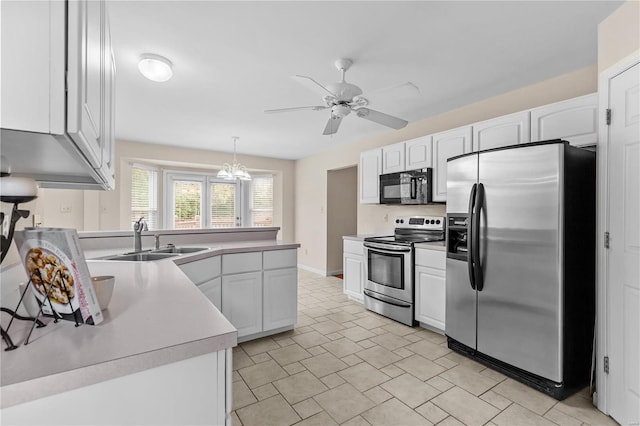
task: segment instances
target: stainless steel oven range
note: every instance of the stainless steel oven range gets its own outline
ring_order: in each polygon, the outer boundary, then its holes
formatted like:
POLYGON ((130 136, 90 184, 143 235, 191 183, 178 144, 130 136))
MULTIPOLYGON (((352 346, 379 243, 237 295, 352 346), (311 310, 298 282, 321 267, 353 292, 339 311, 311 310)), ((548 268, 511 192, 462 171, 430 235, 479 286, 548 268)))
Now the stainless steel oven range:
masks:
POLYGON ((395 218, 396 228, 393 236, 375 237, 365 238, 364 245, 366 254, 365 269, 364 302, 367 309, 373 311, 410 326, 415 325, 414 310, 414 244, 418 242, 445 241, 445 218, 441 217, 413 216, 395 218))

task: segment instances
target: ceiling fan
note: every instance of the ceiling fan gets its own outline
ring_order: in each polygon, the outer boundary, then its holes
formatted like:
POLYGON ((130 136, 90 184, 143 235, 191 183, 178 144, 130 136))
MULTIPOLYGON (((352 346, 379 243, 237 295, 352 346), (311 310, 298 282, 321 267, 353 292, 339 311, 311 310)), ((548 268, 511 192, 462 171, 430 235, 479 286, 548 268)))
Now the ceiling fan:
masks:
MULTIPOLYGON (((343 119, 353 111, 359 117, 396 129, 404 128, 408 123, 407 121, 366 107, 370 101, 362 95, 362 90, 357 86, 345 81, 346 71, 354 64, 352 60, 344 58, 336 61, 335 66, 341 73, 341 81, 324 86, 309 76, 296 75, 292 77, 301 84, 323 96, 324 105, 265 110, 264 113, 276 113, 303 110, 320 110, 331 109, 331 114, 323 132, 324 135, 331 135, 336 133, 343 119)), ((403 85, 410 85, 413 89, 417 90, 416 86, 411 83, 407 83, 403 85)))

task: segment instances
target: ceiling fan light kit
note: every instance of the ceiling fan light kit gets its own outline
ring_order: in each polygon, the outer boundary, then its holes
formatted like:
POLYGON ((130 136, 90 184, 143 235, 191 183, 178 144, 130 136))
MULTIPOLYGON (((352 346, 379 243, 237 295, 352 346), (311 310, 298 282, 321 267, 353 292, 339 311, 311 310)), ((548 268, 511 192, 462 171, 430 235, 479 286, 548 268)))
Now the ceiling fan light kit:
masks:
POLYGON ((236 144, 239 137, 233 136, 232 138, 234 142, 234 151, 233 162, 232 164, 226 163, 224 164, 222 169, 218 172, 217 177, 227 180, 235 180, 237 179, 246 181, 251 180, 251 176, 248 172, 245 166, 237 162, 236 157, 236 144))
MULTIPOLYGON (((304 110, 320 110, 331 109, 331 114, 323 132, 324 135, 331 135, 337 132, 343 118, 355 111, 357 117, 366 119, 391 128, 398 129, 405 127, 408 123, 407 121, 390 115, 366 108, 369 104, 369 100, 363 96, 362 90, 357 86, 345 81, 346 71, 354 64, 351 59, 343 58, 335 61, 335 66, 341 73, 341 80, 336 83, 331 83, 324 86, 310 77, 299 75, 293 77, 296 81, 321 95, 325 105, 266 110, 265 113, 274 113, 304 110)), ((410 84, 417 89, 416 85, 410 84)))

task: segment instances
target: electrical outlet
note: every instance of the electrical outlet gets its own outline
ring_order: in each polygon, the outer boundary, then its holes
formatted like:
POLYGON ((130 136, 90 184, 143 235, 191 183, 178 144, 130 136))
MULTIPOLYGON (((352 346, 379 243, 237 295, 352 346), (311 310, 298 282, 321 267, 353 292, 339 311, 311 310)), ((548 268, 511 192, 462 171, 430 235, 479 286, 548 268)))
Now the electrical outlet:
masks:
POLYGON ((70 205, 61 205, 60 208, 60 212, 63 213, 71 213, 71 209, 72 210, 70 205))
POLYGON ((38 214, 34 214, 32 217, 32 226, 34 227, 38 227, 42 225, 42 216, 38 214))

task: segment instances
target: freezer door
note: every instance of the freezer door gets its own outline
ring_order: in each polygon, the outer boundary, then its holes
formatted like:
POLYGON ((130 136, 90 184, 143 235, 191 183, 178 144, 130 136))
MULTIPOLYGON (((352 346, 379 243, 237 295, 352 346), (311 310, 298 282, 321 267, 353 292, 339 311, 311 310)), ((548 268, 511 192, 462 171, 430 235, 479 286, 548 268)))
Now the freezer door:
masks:
MULTIPOLYGON (((446 335, 472 348, 476 348, 476 291, 472 288, 470 283, 467 262, 455 259, 447 258, 446 265, 446 294, 445 329, 446 335)), ((450 161, 447 166, 447 215, 452 215, 468 214, 469 199, 473 185, 477 182, 478 164, 478 158, 477 153, 450 161)))
POLYGON ((484 272, 484 286, 478 293, 478 310, 477 347, 478 351, 526 371, 556 382, 562 382, 562 268, 561 260, 562 246, 562 169, 564 149, 561 143, 479 153, 479 183, 484 185, 485 195, 481 214, 480 241, 481 264, 484 272))

